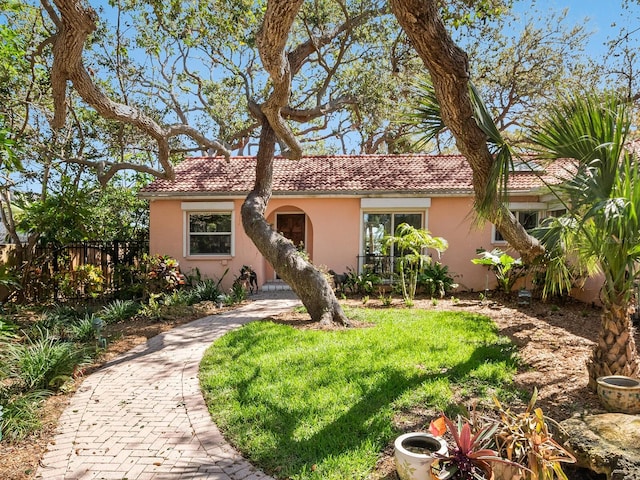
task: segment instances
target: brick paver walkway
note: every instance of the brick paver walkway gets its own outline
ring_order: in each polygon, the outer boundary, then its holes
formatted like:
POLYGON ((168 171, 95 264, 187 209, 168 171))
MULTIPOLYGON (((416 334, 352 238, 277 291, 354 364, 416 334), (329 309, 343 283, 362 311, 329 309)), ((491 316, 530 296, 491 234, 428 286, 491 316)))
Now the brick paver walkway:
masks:
POLYGON ((36 478, 50 480, 116 479, 121 480, 181 480, 185 479, 230 480, 268 480, 272 478, 255 468, 227 444, 211 420, 200 391, 198 377, 199 362, 210 343, 223 334, 248 322, 286 310, 299 303, 291 293, 278 292, 264 296, 241 308, 221 315, 210 316, 173 329, 154 338, 114 360, 86 378, 61 417, 56 438, 43 459, 36 478))

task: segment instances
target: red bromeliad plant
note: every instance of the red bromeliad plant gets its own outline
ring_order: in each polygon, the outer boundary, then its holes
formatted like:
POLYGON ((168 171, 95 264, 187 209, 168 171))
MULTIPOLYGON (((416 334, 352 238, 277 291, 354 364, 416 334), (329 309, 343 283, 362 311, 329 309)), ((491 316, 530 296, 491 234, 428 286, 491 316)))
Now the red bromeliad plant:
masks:
POLYGON ((429 432, 437 436, 443 436, 448 430, 453 438, 455 446, 449 450, 449 454, 438 459, 432 466, 432 474, 441 480, 482 480, 492 478, 492 462, 497 462, 509 464, 513 463, 501 457, 498 452, 488 447, 493 443, 495 434, 500 426, 496 423, 489 423, 474 433, 471 424, 459 417, 456 426, 445 414, 430 423, 429 432))

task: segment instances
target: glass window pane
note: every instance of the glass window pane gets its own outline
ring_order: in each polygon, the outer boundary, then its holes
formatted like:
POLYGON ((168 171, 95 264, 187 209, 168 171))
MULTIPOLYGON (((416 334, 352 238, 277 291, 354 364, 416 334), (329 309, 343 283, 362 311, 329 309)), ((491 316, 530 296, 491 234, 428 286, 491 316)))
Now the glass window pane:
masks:
POLYGON ((395 231, 400 224, 405 223, 417 229, 423 229, 422 220, 422 214, 418 213, 396 213, 394 216, 394 220, 393 231, 395 231))
POLYGON ((229 233, 231 232, 231 214, 189 214, 189 231, 192 233, 222 232, 229 233))
POLYGON ((231 254, 231 235, 190 235, 190 241, 189 252, 191 255, 204 254, 231 254))
POLYGON ((538 225, 538 211, 519 211, 518 214, 518 220, 526 230, 530 230, 536 228, 538 225))
POLYGON ((363 215, 364 221, 364 251, 366 255, 380 255, 382 250, 382 239, 391 233, 391 214, 378 214, 366 213, 363 215))

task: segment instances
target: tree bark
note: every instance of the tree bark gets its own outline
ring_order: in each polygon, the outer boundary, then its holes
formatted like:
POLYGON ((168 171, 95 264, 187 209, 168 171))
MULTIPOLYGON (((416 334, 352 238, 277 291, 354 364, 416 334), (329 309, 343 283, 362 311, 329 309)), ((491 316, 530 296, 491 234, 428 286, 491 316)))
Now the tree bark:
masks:
MULTIPOLYGON (((493 158, 487 145, 487 138, 474 119, 472 103, 469 94, 469 78, 468 59, 466 53, 457 46, 446 30, 438 11, 438 2, 434 0, 389 0, 391 9, 430 73, 444 122, 454 135, 457 147, 471 165, 476 206, 480 204, 487 195, 493 158)), ((524 262, 528 263, 545 252, 540 243, 527 232, 502 202, 495 200, 486 215, 488 220, 494 223, 507 242, 520 253, 524 262)))
POLYGON ((243 203, 241 213, 244 230, 264 257, 273 265, 281 278, 288 283, 305 306, 312 320, 325 324, 339 323, 346 326, 350 324, 325 276, 300 255, 293 243, 273 229, 264 216, 272 192, 273 162, 277 137, 266 117, 262 124, 256 167, 256 179, 254 187, 243 203))
POLYGON ((634 337, 634 331, 631 320, 628 307, 617 305, 605 306, 601 318, 601 327, 597 343, 589 360, 587 366, 589 374, 589 387, 595 391, 597 385, 596 381, 598 377, 610 375, 622 375, 636 378, 640 376, 640 362, 634 337))
POLYGON ((243 204, 241 211, 244 230, 262 254, 276 270, 279 276, 288 283, 304 304, 312 320, 325 324, 336 323, 350 325, 325 276, 299 254, 292 242, 272 229, 263 216, 272 193, 273 163, 276 141, 281 140, 287 145, 289 158, 298 159, 302 153, 301 147, 282 115, 283 110, 288 106, 292 76, 300 67, 301 55, 295 54, 293 67, 284 49, 302 0, 269 0, 264 20, 257 39, 260 56, 272 83, 272 92, 264 104, 252 110, 262 125, 256 167, 256 179, 254 187, 243 204))

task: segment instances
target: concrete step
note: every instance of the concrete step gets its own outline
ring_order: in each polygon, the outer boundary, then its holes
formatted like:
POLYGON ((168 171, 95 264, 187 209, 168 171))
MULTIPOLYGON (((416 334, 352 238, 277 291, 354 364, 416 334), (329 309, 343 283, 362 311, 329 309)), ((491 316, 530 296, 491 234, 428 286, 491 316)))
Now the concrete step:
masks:
POLYGON ((278 291, 290 291, 291 287, 282 280, 275 280, 266 282, 261 288, 261 291, 265 292, 278 291))

